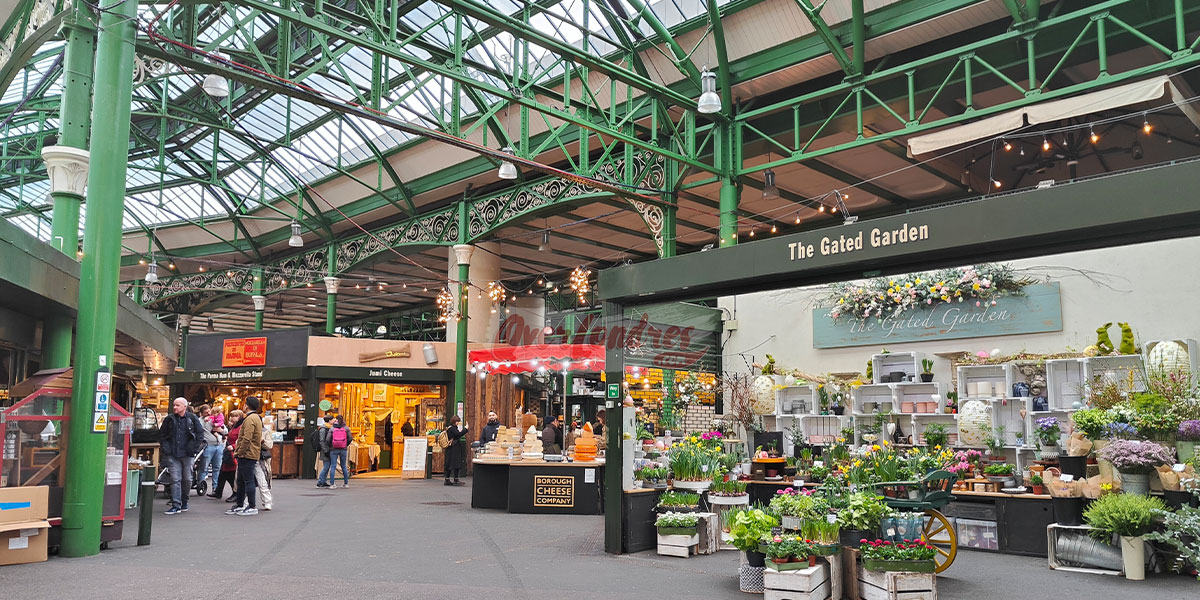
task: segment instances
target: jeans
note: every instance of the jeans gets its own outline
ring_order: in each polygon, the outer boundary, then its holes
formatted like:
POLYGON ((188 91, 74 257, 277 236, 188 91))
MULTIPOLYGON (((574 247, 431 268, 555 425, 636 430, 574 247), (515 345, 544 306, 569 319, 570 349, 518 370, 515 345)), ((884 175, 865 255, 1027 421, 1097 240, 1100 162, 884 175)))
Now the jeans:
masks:
POLYGON ((167 467, 171 484, 171 507, 175 509, 187 508, 188 498, 192 483, 191 462, 189 457, 164 456, 163 459, 167 467))
POLYGON ((235 506, 241 506, 245 508, 255 508, 257 492, 256 489, 256 471, 257 461, 246 458, 237 458, 237 490, 235 494, 235 506))
POLYGON ((262 497, 263 507, 269 510, 272 506, 271 473, 271 468, 270 459, 257 461, 255 475, 256 483, 258 490, 262 497))
MULTIPOLYGON (((343 475, 343 483, 348 486, 349 473, 348 468, 348 453, 347 449, 334 449, 330 451, 330 460, 327 464, 327 466, 331 465, 340 460, 340 463, 343 475)), ((332 484, 336 477, 336 473, 331 469, 330 473, 331 477, 329 481, 332 484)))
POLYGON ((318 478, 318 484, 326 485, 330 485, 336 474, 329 452, 323 452, 321 457, 323 465, 318 478))
POLYGON ((202 479, 208 479, 214 483, 218 480, 223 457, 223 446, 219 445, 209 445, 203 450, 203 454, 200 460, 199 473, 202 479))

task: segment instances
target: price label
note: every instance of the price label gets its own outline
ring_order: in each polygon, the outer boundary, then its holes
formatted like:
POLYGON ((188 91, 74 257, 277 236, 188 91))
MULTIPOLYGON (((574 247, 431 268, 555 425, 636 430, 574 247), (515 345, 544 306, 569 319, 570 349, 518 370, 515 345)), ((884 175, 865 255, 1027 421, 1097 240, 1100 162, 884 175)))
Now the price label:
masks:
POLYGON ((838 517, 834 514, 827 514, 826 516, 827 522, 831 524, 836 522, 837 518, 838 517))
POLYGON ((1074 480, 1074 476, 1070 474, 1061 474, 1060 476, 1060 480, 1064 482, 1070 482, 1074 480))
POLYGON ((701 465, 701 468, 702 472, 707 473, 709 469, 708 466, 709 465, 701 465))
POLYGON ((799 488, 803 487, 805 481, 801 480, 794 480, 793 485, 795 487, 799 488))
POLYGON ((824 467, 824 461, 820 460, 817 460, 813 462, 814 466, 815 467, 824 467))
POLYGON ((1176 472, 1183 472, 1185 469, 1185 464, 1181 463, 1177 463, 1173 465, 1173 471, 1176 472))

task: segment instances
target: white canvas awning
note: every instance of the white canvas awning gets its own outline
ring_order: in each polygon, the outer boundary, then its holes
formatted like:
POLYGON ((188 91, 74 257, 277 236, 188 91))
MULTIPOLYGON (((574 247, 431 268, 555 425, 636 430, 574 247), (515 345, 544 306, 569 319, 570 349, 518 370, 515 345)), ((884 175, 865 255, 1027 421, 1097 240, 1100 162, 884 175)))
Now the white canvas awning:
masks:
POLYGON ((970 123, 911 138, 907 141, 909 156, 920 155, 982 139, 986 139, 1021 128, 1027 124, 1033 125, 1075 117, 1159 99, 1168 94, 1172 100, 1196 126, 1200 129, 1200 114, 1192 107, 1168 77, 1163 76, 1064 99, 1053 100, 1006 112, 970 123))

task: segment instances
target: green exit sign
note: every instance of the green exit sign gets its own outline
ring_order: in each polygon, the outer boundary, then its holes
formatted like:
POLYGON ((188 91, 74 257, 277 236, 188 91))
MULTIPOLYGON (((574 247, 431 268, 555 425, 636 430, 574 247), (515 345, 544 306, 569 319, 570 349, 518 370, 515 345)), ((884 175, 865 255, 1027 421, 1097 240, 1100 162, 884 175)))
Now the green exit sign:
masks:
POLYGON ((607 399, 619 399, 620 388, 619 384, 612 383, 607 386, 607 399))

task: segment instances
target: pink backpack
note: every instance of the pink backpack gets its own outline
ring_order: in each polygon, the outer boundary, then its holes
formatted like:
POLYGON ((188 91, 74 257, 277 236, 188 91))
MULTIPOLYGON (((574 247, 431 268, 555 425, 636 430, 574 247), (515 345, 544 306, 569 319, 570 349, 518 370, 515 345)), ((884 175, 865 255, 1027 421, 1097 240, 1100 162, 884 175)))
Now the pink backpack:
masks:
POLYGON ((331 431, 331 445, 332 449, 344 449, 348 447, 348 433, 346 427, 334 427, 331 431))

